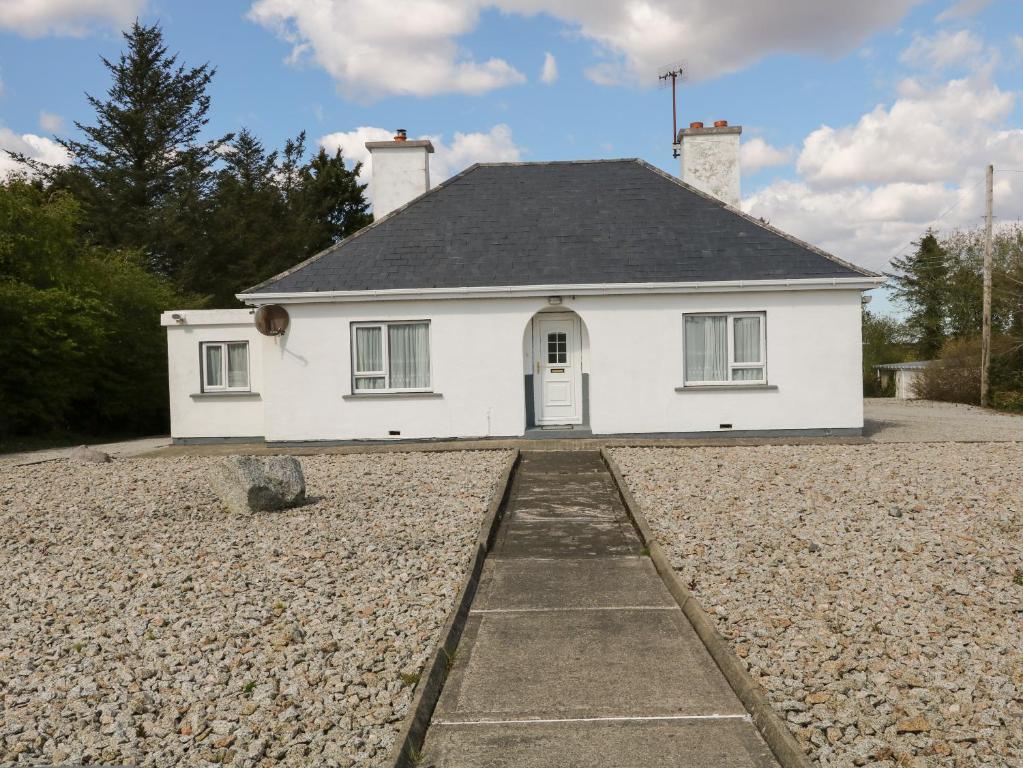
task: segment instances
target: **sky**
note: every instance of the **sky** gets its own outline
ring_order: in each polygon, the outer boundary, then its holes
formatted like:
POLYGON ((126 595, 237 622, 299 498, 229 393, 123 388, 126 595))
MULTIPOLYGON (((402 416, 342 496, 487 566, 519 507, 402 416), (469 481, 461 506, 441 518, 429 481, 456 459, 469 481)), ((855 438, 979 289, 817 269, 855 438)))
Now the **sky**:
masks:
MULTIPOLYGON (((431 172, 435 183, 478 161, 524 161, 640 157, 676 175, 680 170, 671 148, 671 93, 658 85, 658 70, 684 60, 688 75, 679 89, 679 125, 723 119, 742 127, 742 208, 859 266, 883 270, 931 225, 942 231, 982 224, 985 165, 995 164, 995 221, 1010 223, 1023 215, 1023 1, 1009 0, 537 0, 0 0, 0 147, 57 162, 68 160, 52 137, 79 135, 74 121, 91 122, 85 94, 104 95, 110 81, 100 57, 116 58, 123 47, 121 31, 135 19, 162 24, 168 46, 188 65, 215 65, 209 136, 250 128, 270 149, 305 130, 311 147, 341 148, 350 159, 366 161, 365 141, 389 138, 398 127, 435 143, 431 172)), ((883 312, 900 312, 882 288, 872 306, 883 312)), ((12 167, 6 155, 0 154, 0 174, 12 167)))

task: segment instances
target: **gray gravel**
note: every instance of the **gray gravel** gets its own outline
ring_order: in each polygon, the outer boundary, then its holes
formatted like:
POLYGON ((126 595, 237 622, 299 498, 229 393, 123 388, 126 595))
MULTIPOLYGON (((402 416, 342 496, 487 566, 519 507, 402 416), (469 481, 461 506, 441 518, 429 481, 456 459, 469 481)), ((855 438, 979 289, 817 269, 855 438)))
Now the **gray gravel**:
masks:
POLYGON ((1023 441, 1023 415, 1001 412, 965 404, 918 400, 897 400, 893 398, 869 398, 864 401, 865 435, 875 442, 974 442, 1023 441))
POLYGON ((237 516, 223 511, 208 486, 207 472, 215 458, 124 459, 100 466, 60 462, 0 470, 0 596, 4 609, 0 637, 0 763, 94 763, 152 765, 381 765, 408 707, 416 677, 432 648, 459 588, 494 486, 508 453, 501 452, 302 457, 311 503, 285 512, 237 516))
POLYGON ((1023 444, 1006 443, 848 446, 771 446, 747 448, 619 449, 613 451, 635 495, 680 574, 712 616, 803 745, 821 766, 1023 766, 1023 444))

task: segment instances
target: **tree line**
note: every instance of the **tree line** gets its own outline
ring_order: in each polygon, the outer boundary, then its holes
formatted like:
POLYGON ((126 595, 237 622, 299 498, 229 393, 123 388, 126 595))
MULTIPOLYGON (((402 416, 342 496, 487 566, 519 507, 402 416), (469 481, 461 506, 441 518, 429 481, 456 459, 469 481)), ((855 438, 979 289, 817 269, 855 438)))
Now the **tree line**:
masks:
MULTIPOLYGON (((893 259, 888 277, 893 296, 906 311, 901 319, 864 313, 864 386, 868 394, 879 394, 874 364, 929 359, 937 362, 924 373, 921 397, 975 403, 980 401, 980 336, 982 327, 984 231, 980 228, 940 234, 928 229, 909 254, 893 259)), ((1023 411, 1023 227, 1018 223, 999 228, 994 232, 992 254, 992 362, 990 392, 993 406, 1023 411)))
POLYGON ((56 137, 72 158, 70 164, 49 166, 19 155, 24 170, 0 182, 0 319, 6 331, 0 338, 0 440, 9 442, 18 435, 106 435, 160 433, 167 429, 166 339, 158 315, 166 309, 240 306, 234 295, 346 237, 371 221, 357 163, 350 167, 341 152, 309 151, 304 132, 270 150, 249 129, 209 138, 210 86, 217 72, 208 64, 189 68, 168 50, 160 26, 136 23, 124 34, 125 48, 117 60, 102 59, 111 81, 104 96, 87 95, 91 118, 75 123, 79 137, 56 137))

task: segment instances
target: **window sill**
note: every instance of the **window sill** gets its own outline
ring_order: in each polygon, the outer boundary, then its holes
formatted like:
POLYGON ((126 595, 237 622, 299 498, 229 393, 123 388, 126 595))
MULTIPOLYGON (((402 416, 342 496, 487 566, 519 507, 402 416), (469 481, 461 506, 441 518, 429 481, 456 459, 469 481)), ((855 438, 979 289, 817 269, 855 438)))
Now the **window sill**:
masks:
POLYGON ((759 391, 778 391, 778 385, 762 384, 720 384, 718 385, 693 385, 676 387, 675 391, 680 393, 691 392, 704 392, 708 391, 723 392, 739 390, 744 391, 754 390, 759 391))
POLYGON ((224 398, 260 399, 260 393, 252 391, 211 391, 209 392, 203 392, 193 393, 189 396, 193 399, 224 398))
POLYGON ((400 392, 378 392, 366 391, 349 394, 342 395, 342 400, 399 399, 438 399, 443 397, 441 392, 424 391, 400 392))

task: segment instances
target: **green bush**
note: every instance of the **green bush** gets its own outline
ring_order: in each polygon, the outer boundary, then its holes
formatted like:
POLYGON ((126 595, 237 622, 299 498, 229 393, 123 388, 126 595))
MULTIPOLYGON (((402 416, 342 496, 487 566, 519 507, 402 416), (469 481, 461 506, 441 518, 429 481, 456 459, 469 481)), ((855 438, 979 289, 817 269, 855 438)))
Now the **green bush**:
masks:
POLYGON ((0 326, 5 329, 0 339, 0 438, 70 432, 89 434, 144 434, 167 430, 167 372, 165 332, 158 322, 162 309, 196 306, 196 299, 179 294, 166 280, 146 272, 136 254, 84 247, 77 233, 78 206, 65 195, 46 195, 41 188, 18 179, 0 186, 0 326))
POLYGON ((1015 391, 1004 391, 996 392, 992 395, 991 402, 994 408, 1002 410, 1023 412, 1023 390, 1017 390, 1015 391))

